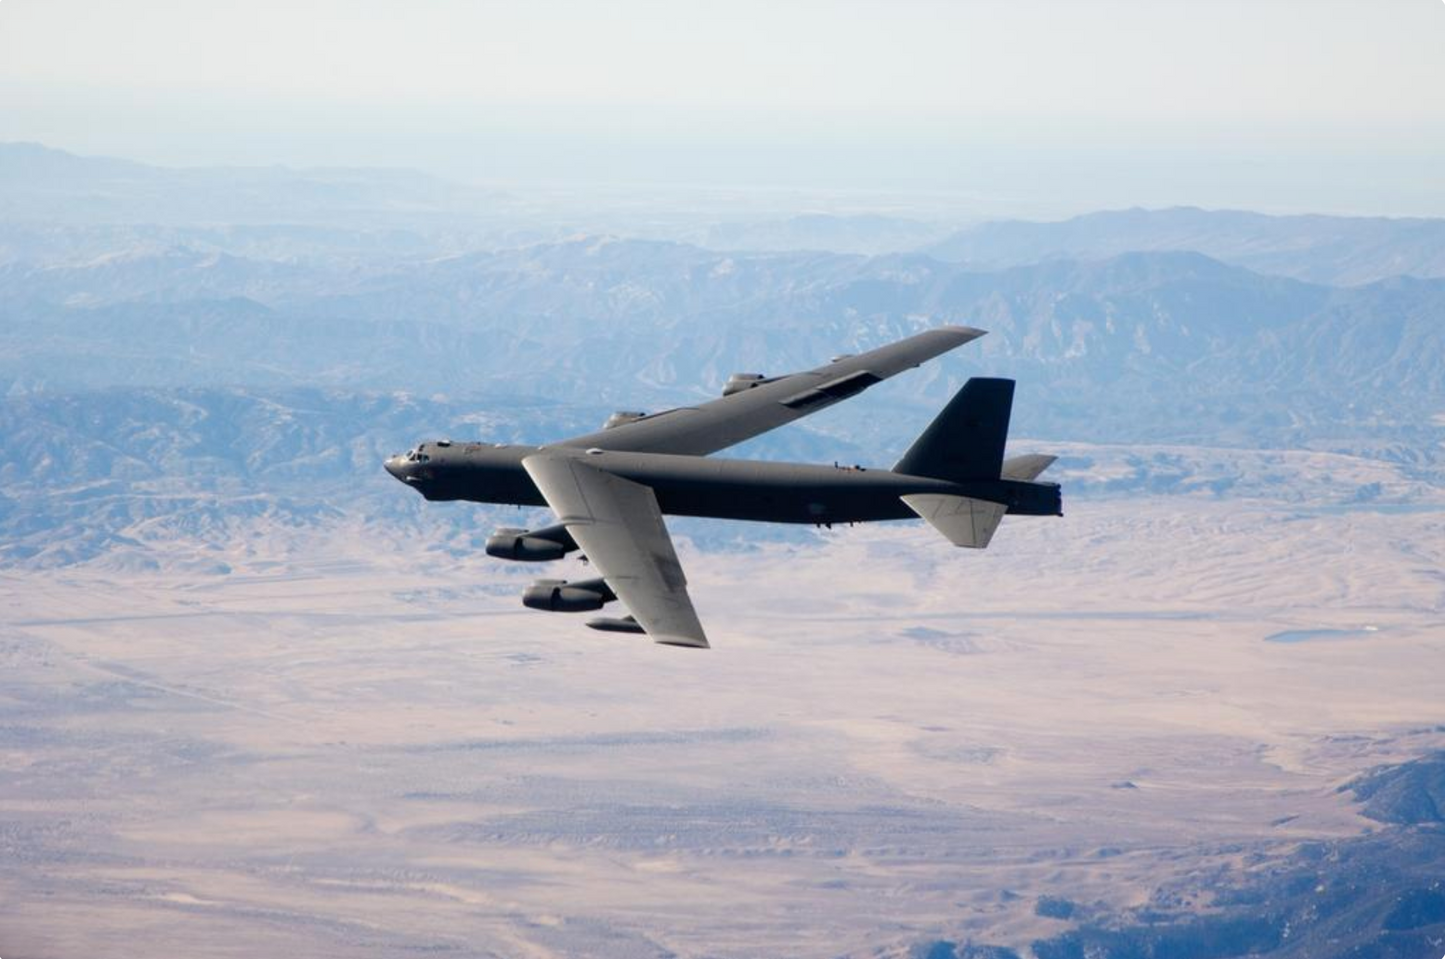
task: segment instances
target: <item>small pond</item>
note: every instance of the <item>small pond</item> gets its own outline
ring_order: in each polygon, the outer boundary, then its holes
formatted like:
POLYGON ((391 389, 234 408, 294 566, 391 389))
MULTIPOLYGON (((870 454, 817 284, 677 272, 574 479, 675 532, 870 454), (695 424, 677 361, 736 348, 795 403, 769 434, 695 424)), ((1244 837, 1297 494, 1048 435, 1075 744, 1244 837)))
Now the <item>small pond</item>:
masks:
POLYGON ((1275 633, 1265 637, 1265 641, 1280 643, 1297 643, 1320 640, 1333 640, 1362 638, 1378 632, 1378 627, 1366 626, 1360 628, 1342 629, 1326 628, 1289 630, 1275 633))

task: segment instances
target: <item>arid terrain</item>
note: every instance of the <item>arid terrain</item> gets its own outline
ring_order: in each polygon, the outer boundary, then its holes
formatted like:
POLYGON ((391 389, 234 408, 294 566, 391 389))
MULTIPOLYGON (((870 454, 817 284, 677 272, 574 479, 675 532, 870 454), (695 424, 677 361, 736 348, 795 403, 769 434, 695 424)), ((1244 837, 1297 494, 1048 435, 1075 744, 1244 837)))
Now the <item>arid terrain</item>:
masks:
POLYGON ((381 539, 365 526, 289 531, 263 521, 207 557, 230 573, 133 572, 97 561, 49 571, 5 570, 0 586, 4 671, 0 689, 0 955, 15 956, 142 955, 809 956, 903 954, 933 939, 1024 948, 1068 928, 1047 902, 1121 910, 1187 897, 1189 889, 1232 884, 1303 841, 1349 838, 1375 828, 1338 787, 1374 766, 1408 760, 1445 745, 1445 509, 1329 509, 1163 497, 1077 503, 1063 520, 1010 520, 987 553, 956 551, 920 524, 832 530, 820 544, 681 553, 716 648, 685 651, 583 630, 578 619, 523 610, 515 596, 534 569, 442 554, 423 540, 381 539))

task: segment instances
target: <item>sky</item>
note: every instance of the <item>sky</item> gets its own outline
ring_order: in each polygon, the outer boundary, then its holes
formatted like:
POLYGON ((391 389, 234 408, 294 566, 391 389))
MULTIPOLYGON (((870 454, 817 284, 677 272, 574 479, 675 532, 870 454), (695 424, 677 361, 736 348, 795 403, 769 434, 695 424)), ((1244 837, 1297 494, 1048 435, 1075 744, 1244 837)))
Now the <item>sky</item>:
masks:
POLYGON ((948 194, 1059 209, 1180 203, 1278 210, 1445 214, 1445 3, 1440 0, 979 0, 649 2, 370 0, 290 2, 0 0, 0 140, 35 140, 61 148, 170 164, 406 165, 471 182, 507 183, 743 186, 948 194))

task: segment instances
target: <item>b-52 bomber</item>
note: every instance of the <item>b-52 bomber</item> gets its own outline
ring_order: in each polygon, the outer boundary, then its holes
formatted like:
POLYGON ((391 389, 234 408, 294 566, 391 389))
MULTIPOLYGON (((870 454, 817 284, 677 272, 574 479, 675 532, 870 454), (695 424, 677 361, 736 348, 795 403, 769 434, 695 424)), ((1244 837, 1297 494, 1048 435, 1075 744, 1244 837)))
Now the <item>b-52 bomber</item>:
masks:
POLYGON ((600 576, 578 581, 540 579, 523 593, 525 606, 559 612, 595 611, 618 599, 631 615, 593 619, 587 625, 601 630, 649 634, 657 643, 706 648, 709 644, 686 587, 687 582, 663 521, 664 514, 814 525, 922 518, 958 547, 986 548, 1004 515, 1062 515, 1060 485, 1035 480, 1056 458, 1039 454, 1003 458, 1014 391, 1012 379, 970 378, 891 470, 711 458, 711 454, 859 394, 871 386, 984 335, 984 330, 945 325, 858 355, 841 356, 816 369, 775 377, 740 372, 727 381, 720 399, 650 414, 619 412, 600 431, 542 446, 428 441, 386 460, 385 470, 429 499, 551 507, 558 522, 540 529, 501 528, 486 541, 490 556, 525 562, 550 562, 580 548, 600 576))

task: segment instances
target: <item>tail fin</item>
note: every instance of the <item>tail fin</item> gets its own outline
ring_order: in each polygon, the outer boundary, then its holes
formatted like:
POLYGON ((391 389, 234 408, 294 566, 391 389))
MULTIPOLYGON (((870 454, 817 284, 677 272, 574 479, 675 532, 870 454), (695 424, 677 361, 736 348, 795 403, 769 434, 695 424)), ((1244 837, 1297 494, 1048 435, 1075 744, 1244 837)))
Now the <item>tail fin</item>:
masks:
POLYGON ((1007 437, 1015 384, 1013 380, 993 378, 971 378, 920 436, 894 468, 894 472, 959 482, 970 480, 997 480, 1002 476, 1004 447, 1007 437))
POLYGON ((1061 498, 1058 484, 1036 482, 1038 476, 1056 461, 1052 455, 1027 454, 1003 460, 1015 383, 1009 379, 975 378, 969 380, 896 465, 893 472, 957 483, 957 492, 932 492, 903 495, 903 502, 956 546, 986 549, 1005 514, 1061 515, 1061 498))

